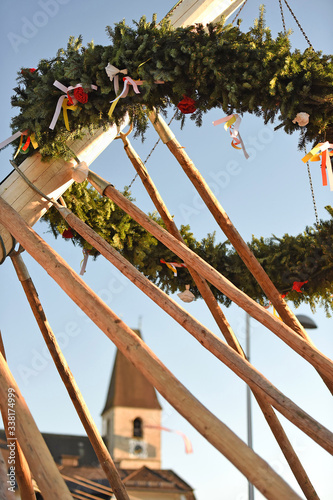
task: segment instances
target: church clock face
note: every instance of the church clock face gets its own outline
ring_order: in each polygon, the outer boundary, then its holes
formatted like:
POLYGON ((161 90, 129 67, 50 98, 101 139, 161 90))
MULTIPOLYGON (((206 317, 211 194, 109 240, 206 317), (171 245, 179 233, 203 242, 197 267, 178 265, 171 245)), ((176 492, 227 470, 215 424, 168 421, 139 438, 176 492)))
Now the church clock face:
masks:
POLYGON ((132 456, 134 458, 147 458, 148 454, 147 453, 147 443, 144 441, 140 439, 130 439, 129 444, 129 452, 132 456))

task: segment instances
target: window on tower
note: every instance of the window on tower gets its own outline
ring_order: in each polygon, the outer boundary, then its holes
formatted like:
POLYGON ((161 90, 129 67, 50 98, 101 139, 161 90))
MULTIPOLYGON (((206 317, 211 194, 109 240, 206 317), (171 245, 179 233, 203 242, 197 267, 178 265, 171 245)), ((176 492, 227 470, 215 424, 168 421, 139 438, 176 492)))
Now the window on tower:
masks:
POLYGON ((143 436, 143 426, 142 419, 138 417, 134 419, 133 424, 133 437, 137 437, 142 438, 143 436))

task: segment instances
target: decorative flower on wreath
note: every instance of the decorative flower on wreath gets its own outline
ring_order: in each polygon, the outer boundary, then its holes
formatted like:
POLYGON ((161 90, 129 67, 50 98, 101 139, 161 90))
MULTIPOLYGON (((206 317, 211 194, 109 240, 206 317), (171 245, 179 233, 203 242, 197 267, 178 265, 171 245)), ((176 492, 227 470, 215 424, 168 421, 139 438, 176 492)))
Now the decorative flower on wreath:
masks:
POLYGON ((63 230, 62 237, 65 239, 69 239, 73 238, 74 235, 73 234, 71 228, 70 228, 63 230))
POLYGON ((88 94, 85 92, 84 91, 82 87, 76 87, 73 92, 74 98, 79 102, 83 104, 87 103, 88 101, 88 94))
POLYGON ((193 112, 197 110, 195 100, 189 97, 184 95, 183 99, 177 104, 178 109, 183 113, 186 114, 194 113, 193 112))
POLYGON ((25 68, 21 70, 21 74, 24 74, 26 72, 34 73, 36 70, 37 72, 36 68, 25 68))

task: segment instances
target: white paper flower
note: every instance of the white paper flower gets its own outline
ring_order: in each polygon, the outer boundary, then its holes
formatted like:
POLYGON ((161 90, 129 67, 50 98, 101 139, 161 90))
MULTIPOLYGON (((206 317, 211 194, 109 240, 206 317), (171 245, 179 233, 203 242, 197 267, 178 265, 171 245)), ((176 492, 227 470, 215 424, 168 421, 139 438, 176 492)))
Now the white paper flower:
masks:
POLYGON ((72 177, 76 182, 80 183, 84 182, 87 178, 89 170, 89 168, 86 163, 87 162, 80 162, 80 163, 74 166, 72 170, 72 177))
POLYGON ((299 112, 301 113, 297 113, 296 117, 294 118, 293 123, 298 123, 298 125, 302 127, 307 125, 309 122, 309 114, 305 112, 299 112))
POLYGON ((188 303, 193 301, 195 298, 195 296, 189 291, 190 285, 186 285, 186 289, 185 291, 178 294, 178 297, 183 301, 188 303))
POLYGON ((128 71, 127 69, 120 70, 114 66, 109 63, 108 64, 105 68, 105 70, 112 83, 114 77, 119 73, 121 73, 127 75, 128 71))

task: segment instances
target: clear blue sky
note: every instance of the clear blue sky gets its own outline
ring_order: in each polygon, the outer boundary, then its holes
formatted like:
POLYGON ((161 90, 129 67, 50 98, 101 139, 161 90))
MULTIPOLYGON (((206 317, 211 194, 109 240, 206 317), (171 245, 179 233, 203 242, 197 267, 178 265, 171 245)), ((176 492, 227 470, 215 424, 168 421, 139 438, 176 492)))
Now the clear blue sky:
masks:
MULTIPOLYGON (((254 236, 297 234, 315 221, 306 168, 301 160, 302 154, 297 150, 298 134, 288 136, 282 131, 275 132, 256 117, 244 115, 241 127, 242 137, 253 153, 247 161, 230 146, 230 139, 222 127, 212 127, 212 121, 222 117, 221 112, 213 110, 205 116, 203 126, 197 129, 190 120, 181 132, 178 123, 171 125, 177 137, 213 189, 243 238, 248 241, 254 236), (224 182, 229 162, 237 162, 235 173, 224 182)), ((105 261, 100 256, 95 262, 89 261, 84 279, 130 327, 137 328, 141 317, 144 340, 189 390, 240 437, 246 440, 245 384, 219 362, 105 261)), ((35 67, 40 59, 54 56, 58 48, 66 45, 69 36, 82 34, 84 42, 109 43, 104 27, 125 18, 128 23, 145 15, 150 19, 154 11, 160 20, 173 5, 168 3, 145 0, 138 2, 55 0, 57 8, 45 17, 38 17, 43 1, 2 0, 0 8, 1 38, 1 75, 0 84, 1 104, 0 141, 11 135, 9 124, 13 111, 9 103, 17 72, 22 67, 35 67), (22 36, 25 41, 14 43, 11 33, 22 36), (27 20, 36 27, 26 32, 27 20)), ((41 431, 80 434, 84 431, 55 369, 46 356, 42 339, 9 259, 0 267, 1 290, 0 325, 10 367, 41 431)), ((116 347, 78 309, 38 265, 27 255, 23 255, 47 315, 96 423, 100 426, 100 413, 104 404, 116 347)), ((161 398, 164 410, 163 425, 186 433, 192 442, 195 453, 186 456, 179 436, 167 433, 162 435, 163 468, 171 468, 195 488, 198 500, 245 500, 247 496, 247 480, 161 398)), ((331 396, 314 369, 267 330, 252 320, 252 363, 283 392, 324 425, 332 429, 333 404, 331 396)), ((224 241, 225 237, 199 199, 191 185, 165 147, 160 144, 146 165, 178 225, 189 223, 197 240, 216 230, 217 241, 224 241)), ((282 417, 287 432, 322 500, 331 500, 333 488, 333 460, 328 454, 282 417)), ((329 54, 332 50, 332 2, 328 0, 313 2, 289 0, 315 49, 329 54)), ((279 449, 257 406, 253 403, 254 449, 299 492, 279 449)), ((94 163, 92 168, 120 189, 129 184, 134 174, 120 142, 116 140, 94 163)), ((310 333, 318 348, 333 358, 332 320, 326 317, 323 309, 318 307, 313 317, 319 328, 310 333)), ((63 239, 54 240, 43 223, 37 223, 34 229, 79 272, 82 251, 63 239)), ((332 192, 322 186, 318 165, 312 164, 312 175, 319 217, 327 218, 324 207, 332 202, 332 192)), ((223 310, 242 344, 245 339, 245 313, 236 306, 223 310)), ((184 307, 217 334, 216 328, 203 302, 198 300, 184 307)), ((282 29, 278 0, 267 3, 267 23, 275 34, 282 29)), ((154 207, 137 179, 132 191, 137 203, 146 213, 154 207)), ((249 0, 241 15, 245 31, 258 13, 260 1, 249 0)), ((157 139, 153 131, 149 131, 145 142, 132 142, 143 160, 157 139)), ((296 31, 292 38, 294 47, 305 49, 306 44, 289 13, 285 12, 287 27, 296 31)), ((1 179, 9 172, 11 151, 8 147, 1 155, 1 179)), ((308 307, 302 305, 295 313, 312 314, 308 307)), ((256 491, 256 500, 264 498, 256 491)))

